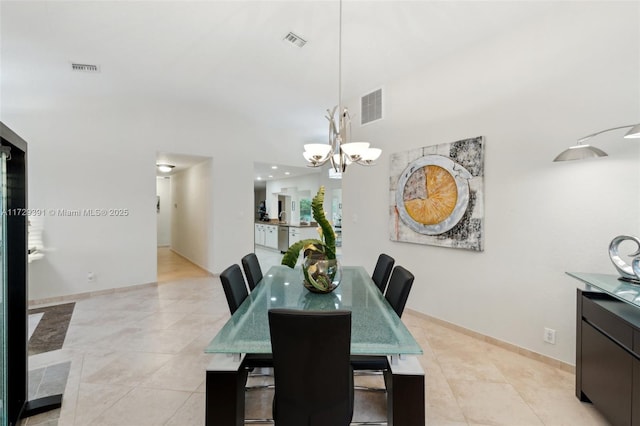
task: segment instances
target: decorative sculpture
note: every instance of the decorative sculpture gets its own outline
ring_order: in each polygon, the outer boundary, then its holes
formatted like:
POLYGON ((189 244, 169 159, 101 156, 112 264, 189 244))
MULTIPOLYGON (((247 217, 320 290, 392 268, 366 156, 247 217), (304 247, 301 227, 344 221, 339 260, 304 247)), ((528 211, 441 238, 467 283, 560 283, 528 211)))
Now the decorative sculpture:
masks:
POLYGON ((632 236, 621 235, 614 238, 611 242, 609 248, 609 257, 621 276, 620 279, 635 284, 640 284, 640 239, 632 236), (638 248, 635 252, 628 256, 635 258, 632 261, 632 265, 628 265, 619 255, 619 245, 625 240, 629 240, 635 242, 638 248))

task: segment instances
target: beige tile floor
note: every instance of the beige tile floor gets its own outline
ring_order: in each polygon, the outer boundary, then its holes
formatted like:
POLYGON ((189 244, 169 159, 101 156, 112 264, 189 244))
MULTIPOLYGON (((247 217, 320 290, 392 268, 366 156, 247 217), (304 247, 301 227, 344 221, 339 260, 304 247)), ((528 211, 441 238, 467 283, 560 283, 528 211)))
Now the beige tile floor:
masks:
MULTIPOLYGON (((77 302, 64 346, 59 350, 30 357, 30 370, 70 360, 71 366, 61 410, 57 413, 45 413, 27 420, 24 425, 55 425, 55 416, 59 425, 107 425, 130 426, 157 425, 204 425, 205 369, 210 358, 202 350, 230 316, 218 277, 205 276, 170 280, 154 286, 83 299, 77 302)), ((426 372, 426 412, 428 425, 501 425, 516 426, 539 425, 607 425, 591 405, 579 402, 574 395, 574 378, 572 374, 455 331, 407 311, 402 318, 425 351, 420 360, 426 372)), ((381 419, 385 416, 384 394, 357 392, 355 420, 381 419)), ((271 393, 253 391, 248 396, 247 410, 250 417, 270 416, 271 393)))
POLYGON ((168 247, 158 247, 157 254, 157 282, 160 283, 178 280, 184 278, 205 277, 210 275, 209 273, 173 251, 168 247))

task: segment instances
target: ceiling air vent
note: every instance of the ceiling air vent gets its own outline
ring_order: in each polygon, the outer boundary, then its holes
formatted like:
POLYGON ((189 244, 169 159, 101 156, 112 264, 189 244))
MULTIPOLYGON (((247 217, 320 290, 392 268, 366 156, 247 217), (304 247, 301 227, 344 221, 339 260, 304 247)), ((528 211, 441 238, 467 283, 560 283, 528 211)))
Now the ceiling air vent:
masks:
POLYGON ((362 125, 367 124, 374 121, 382 119, 382 88, 365 95, 361 97, 361 112, 360 116, 362 125))
POLYGON ((100 69, 98 65, 72 63, 72 70, 75 71, 85 72, 92 73, 99 73, 100 69))
POLYGON ((301 48, 302 47, 307 43, 304 39, 297 35, 291 32, 290 32, 282 39, 296 46, 301 48))

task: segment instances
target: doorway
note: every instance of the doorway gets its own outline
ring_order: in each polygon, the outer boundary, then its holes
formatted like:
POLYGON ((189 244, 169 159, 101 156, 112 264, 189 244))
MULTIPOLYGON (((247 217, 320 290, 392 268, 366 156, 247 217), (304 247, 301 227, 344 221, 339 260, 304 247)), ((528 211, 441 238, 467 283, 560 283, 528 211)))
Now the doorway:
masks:
POLYGON ((211 226, 212 158, 206 157, 167 153, 157 153, 156 165, 164 164, 170 166, 162 171, 157 166, 156 187, 157 256, 157 283, 186 278, 209 276, 209 235, 207 231, 211 226))

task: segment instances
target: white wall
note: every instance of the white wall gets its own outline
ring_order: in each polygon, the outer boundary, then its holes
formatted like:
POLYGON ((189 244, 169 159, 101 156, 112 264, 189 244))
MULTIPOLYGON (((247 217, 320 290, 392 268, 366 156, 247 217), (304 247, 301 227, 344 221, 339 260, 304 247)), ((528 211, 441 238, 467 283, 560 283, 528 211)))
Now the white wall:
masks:
MULTIPOLYGON (((603 135, 593 142, 611 154, 599 162, 551 163, 552 158, 577 138, 597 130, 638 121, 640 110, 638 2, 555 2, 552 15, 494 40, 484 40, 474 50, 462 51, 403 81, 385 82, 385 120, 363 128, 354 125, 354 135, 385 150, 376 168, 350 167, 343 180, 343 255, 345 263, 373 265, 379 251, 388 252, 417 275, 409 302, 411 308, 567 362, 574 362, 575 282, 564 275, 565 270, 615 273, 607 257, 608 242, 618 234, 640 235, 640 157, 637 141, 624 141, 619 134, 603 135), (389 153, 478 135, 486 136, 485 208, 486 220, 485 252, 481 253, 392 242, 387 238, 389 153), (543 326, 558 329, 556 346, 542 343, 543 326)), ((60 93, 53 105, 23 98, 19 87, 3 85, 0 119, 29 143, 29 204, 31 208, 128 208, 127 217, 46 217, 42 223, 46 257, 30 265, 30 299, 38 299, 156 281, 155 160, 158 150, 211 157, 211 227, 208 231, 208 269, 216 274, 253 249, 253 158, 246 158, 246 152, 257 152, 261 162, 298 164, 304 138, 285 129, 265 128, 201 104, 132 97, 72 98, 60 93), (95 272, 97 281, 87 284, 86 273, 95 272), (6 109, 6 105, 23 105, 24 109, 6 109)), ((500 1, 486 7, 500 7, 500 1)))
POLYGON ((611 154, 607 159, 570 163, 552 163, 553 158, 580 137, 602 129, 638 122, 640 115, 640 36, 637 23, 640 12, 638 3, 602 3, 558 2, 552 15, 515 29, 513 33, 453 56, 419 74, 385 85, 385 120, 366 127, 354 126, 356 137, 383 148, 383 155, 375 169, 351 168, 343 180, 343 251, 346 264, 373 265, 379 252, 386 252, 417 275, 407 307, 572 364, 575 360, 575 281, 564 274, 565 270, 616 274, 608 258, 608 243, 618 234, 640 235, 640 143, 623 139, 624 131, 603 135, 592 142, 611 154), (483 253, 390 241, 387 233, 389 212, 389 154, 476 136, 486 136, 485 169, 485 249, 483 253), (543 343, 543 327, 557 329, 557 345, 543 343))
POLYGON ((181 255, 202 268, 209 270, 213 267, 209 254, 209 239, 211 223, 212 204, 210 195, 212 191, 211 159, 174 174, 171 179, 171 246, 172 250, 181 255))
MULTIPOLYGON (((208 251, 205 267, 213 273, 218 273, 253 249, 253 159, 246 159, 247 147, 269 140, 279 140, 279 145, 260 155, 263 161, 295 163, 299 154, 278 146, 294 144, 301 138, 284 130, 260 127, 201 104, 178 104, 152 99, 106 97, 99 99, 66 98, 62 95, 53 109, 39 104, 27 110, 8 110, 0 105, 0 119, 29 143, 29 207, 46 209, 127 208, 130 214, 124 217, 71 217, 49 216, 43 219, 43 239, 47 250, 45 258, 29 265, 29 299, 40 299, 155 282, 157 277, 156 180, 156 153, 160 151, 212 157, 211 174, 211 228, 207 231, 208 251), (87 282, 88 271, 95 274, 96 282, 87 282)), ((3 87, 3 99, 20 99, 19 88, 3 87)))
POLYGON ((171 246, 171 217, 172 205, 173 205, 171 197, 171 179, 168 175, 167 177, 157 177, 156 184, 156 193, 160 200, 160 209, 157 213, 157 247, 164 247, 171 246))
POLYGON ((153 165, 155 154, 147 156, 143 149, 133 148, 127 143, 139 135, 134 126, 125 116, 118 119, 117 114, 103 113, 98 106, 78 108, 70 114, 61 103, 58 108, 44 111, 35 106, 32 110, 4 115, 1 120, 28 141, 28 161, 29 207, 53 212, 59 209, 128 209, 128 216, 76 217, 49 214, 43 220, 43 241, 46 250, 44 258, 31 264, 29 270, 29 298, 36 299, 151 282, 155 281, 156 257, 148 255, 156 250, 155 199, 155 172, 153 165), (95 282, 88 283, 87 272, 95 273, 95 282), (125 136, 119 132, 128 126, 129 134, 125 136))

